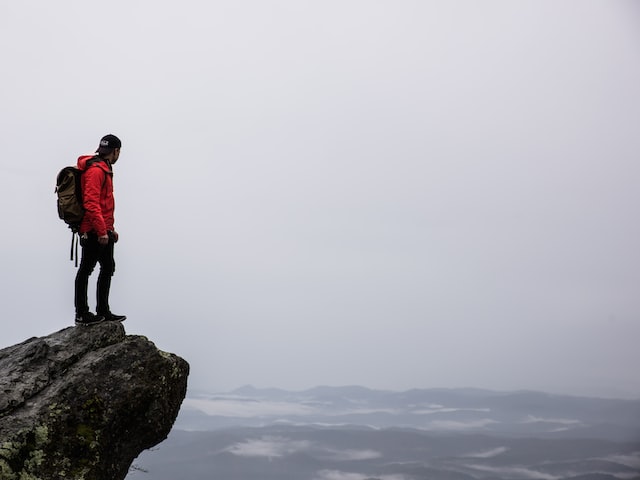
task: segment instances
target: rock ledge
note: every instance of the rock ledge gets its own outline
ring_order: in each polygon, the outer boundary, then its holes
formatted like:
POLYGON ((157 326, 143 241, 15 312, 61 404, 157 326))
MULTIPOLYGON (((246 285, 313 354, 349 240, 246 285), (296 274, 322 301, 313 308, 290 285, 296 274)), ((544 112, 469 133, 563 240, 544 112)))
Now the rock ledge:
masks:
POLYGON ((42 338, 32 338, 22 343, 0 350, 0 480, 57 480, 61 478, 83 480, 116 480, 125 478, 134 459, 143 451, 163 441, 170 432, 186 393, 189 364, 182 358, 159 350, 144 336, 126 336, 122 323, 107 322, 89 327, 71 327, 42 338))

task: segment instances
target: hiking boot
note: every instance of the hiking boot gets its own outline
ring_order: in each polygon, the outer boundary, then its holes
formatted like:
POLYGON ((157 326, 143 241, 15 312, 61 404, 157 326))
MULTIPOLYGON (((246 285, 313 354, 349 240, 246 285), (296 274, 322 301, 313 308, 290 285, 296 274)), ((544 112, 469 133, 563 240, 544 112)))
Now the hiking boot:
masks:
POLYGON ((124 315, 120 315, 114 314, 110 312, 104 312, 106 313, 101 313, 98 315, 102 315, 105 319, 107 321, 111 321, 120 322, 125 321, 127 317, 124 315))
POLYGON ((77 314, 75 321, 76 325, 90 325, 99 323, 104 321, 105 317, 100 315, 96 315, 90 312, 87 312, 82 314, 77 314))

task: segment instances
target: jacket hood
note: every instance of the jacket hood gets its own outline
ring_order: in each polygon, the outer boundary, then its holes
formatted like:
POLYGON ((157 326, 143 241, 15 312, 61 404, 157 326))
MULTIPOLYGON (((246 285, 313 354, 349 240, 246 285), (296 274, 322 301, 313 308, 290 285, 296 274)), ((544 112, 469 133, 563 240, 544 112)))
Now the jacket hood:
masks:
MULTIPOLYGON (((88 161, 93 159, 97 157, 94 153, 93 155, 82 155, 78 158, 77 165, 78 169, 82 171, 86 170, 88 168, 87 165, 88 161)), ((111 173, 111 169, 109 165, 106 161, 102 160, 97 160, 90 165, 98 166, 108 173, 111 173)))

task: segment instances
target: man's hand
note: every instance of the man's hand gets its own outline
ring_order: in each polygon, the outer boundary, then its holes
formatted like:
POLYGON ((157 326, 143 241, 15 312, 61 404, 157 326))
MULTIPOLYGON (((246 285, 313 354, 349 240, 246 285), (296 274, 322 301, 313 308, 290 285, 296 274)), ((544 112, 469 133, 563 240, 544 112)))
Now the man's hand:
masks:
POLYGON ((98 236, 98 243, 103 246, 105 246, 108 244, 109 240, 109 236, 108 235, 98 236))
POLYGON ((119 238, 119 236, 117 232, 116 231, 112 231, 112 236, 114 243, 117 243, 119 238))

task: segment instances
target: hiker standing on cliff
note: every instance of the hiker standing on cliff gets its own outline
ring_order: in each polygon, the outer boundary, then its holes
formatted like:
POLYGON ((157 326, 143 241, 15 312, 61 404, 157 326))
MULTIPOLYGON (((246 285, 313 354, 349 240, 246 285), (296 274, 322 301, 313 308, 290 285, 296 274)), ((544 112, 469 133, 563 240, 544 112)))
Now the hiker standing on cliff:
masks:
POLYGON ((112 277, 115 270, 114 245, 118 240, 118 234, 114 229, 113 167, 120 155, 121 141, 114 135, 109 134, 103 137, 95 154, 82 156, 78 160, 78 169, 83 171, 81 183, 85 213, 79 231, 82 254, 80 264, 75 281, 75 296, 76 324, 85 325, 108 321, 123 321, 127 316, 112 314, 109 304, 109 295, 112 277), (101 265, 97 281, 97 293, 96 314, 90 312, 87 298, 88 280, 97 264, 101 265))

